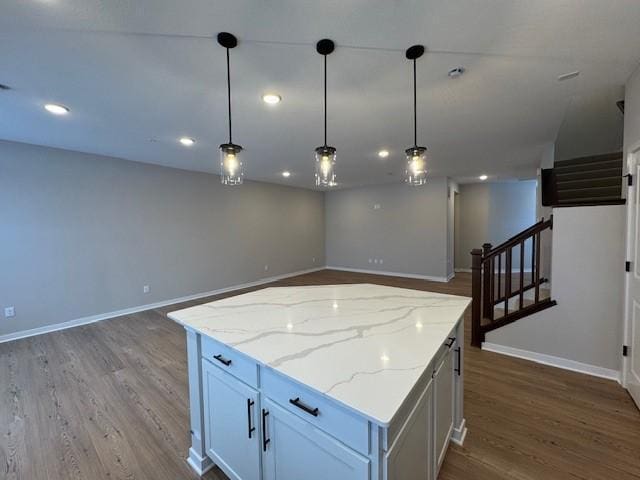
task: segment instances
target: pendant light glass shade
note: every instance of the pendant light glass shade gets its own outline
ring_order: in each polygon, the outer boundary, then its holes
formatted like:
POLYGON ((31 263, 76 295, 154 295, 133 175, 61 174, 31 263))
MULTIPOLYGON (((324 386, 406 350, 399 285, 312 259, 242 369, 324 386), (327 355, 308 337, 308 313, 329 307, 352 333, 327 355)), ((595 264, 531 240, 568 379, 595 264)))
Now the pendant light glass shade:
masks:
POLYGON ((315 172, 316 186, 327 187, 335 186, 335 176, 336 149, 329 146, 317 147, 315 151, 315 172))
POLYGON ((243 183, 244 172, 241 154, 243 147, 230 143, 220 145, 220 171, 221 183, 225 185, 239 185, 243 183))
POLYGON ((405 150, 407 161, 405 175, 405 181, 407 184, 416 186, 425 184, 427 179, 427 162, 426 155, 427 149, 424 147, 413 147, 405 150))

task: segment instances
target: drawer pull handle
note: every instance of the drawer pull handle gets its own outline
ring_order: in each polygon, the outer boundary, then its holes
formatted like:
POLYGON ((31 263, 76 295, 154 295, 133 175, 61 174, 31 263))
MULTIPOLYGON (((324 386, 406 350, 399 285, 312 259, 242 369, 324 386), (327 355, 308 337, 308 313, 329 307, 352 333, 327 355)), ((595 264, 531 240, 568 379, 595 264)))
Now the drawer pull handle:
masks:
POLYGON ((220 354, 213 356, 214 360, 215 359, 226 366, 230 366, 232 362, 232 360, 228 359, 226 359, 220 354))
POLYGON ((262 409, 262 430, 263 450, 265 453, 267 449, 267 445, 270 443, 270 439, 267 438, 266 418, 269 414, 268 410, 262 409))
POLYGON ((459 347, 456 349, 457 355, 457 368, 455 368, 455 371, 459 377, 461 374, 461 347, 459 347))
POLYGON ((456 338, 454 337, 449 337, 449 341, 446 345, 450 350, 456 340, 456 338))
POLYGON ((256 403, 251 399, 247 399, 247 409, 248 431, 248 438, 250 439, 252 438, 252 434, 255 430, 255 428, 252 424, 252 420, 251 407, 256 403))
POLYGON ((312 408, 308 406, 301 402, 299 397, 294 398, 296 399, 290 399, 289 402, 293 405, 299 408, 309 414, 315 417, 319 416, 319 409, 317 408, 312 408))

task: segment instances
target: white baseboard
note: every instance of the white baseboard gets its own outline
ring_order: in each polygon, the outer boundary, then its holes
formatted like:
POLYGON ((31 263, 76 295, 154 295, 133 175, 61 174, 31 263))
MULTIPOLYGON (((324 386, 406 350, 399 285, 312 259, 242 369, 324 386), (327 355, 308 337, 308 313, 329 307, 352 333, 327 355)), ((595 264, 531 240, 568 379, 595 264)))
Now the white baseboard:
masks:
POLYGON ((459 273, 470 273, 473 271, 469 268, 456 268, 455 267, 454 272, 459 273))
POLYGON ((544 354, 496 344, 484 342, 481 349, 493 352, 531 361, 538 363, 572 371, 607 379, 614 380, 620 383, 620 373, 619 371, 583 363, 559 357, 544 354))
POLYGON ((419 279, 431 281, 444 283, 448 282, 451 278, 445 277, 430 276, 424 275, 414 274, 395 272, 384 271, 352 268, 333 266, 327 266, 326 269, 350 272, 360 273, 389 276, 411 278, 415 279, 419 279))
POLYGON ((451 441, 457 445, 462 447, 465 439, 468 432, 466 425, 466 419, 463 419, 459 427, 453 429, 451 437, 451 441))
POLYGON ((191 467, 199 476, 203 476, 207 472, 212 469, 215 465, 213 461, 208 457, 200 457, 194 449, 190 447, 189 451, 189 455, 187 459, 187 462, 191 467))
POLYGON ((50 325, 11 333, 0 336, 0 343, 2 343, 70 328, 121 316, 162 307, 169 305, 220 294, 264 284, 287 278, 317 271, 324 270, 324 266, 315 268, 298 271, 280 275, 263 278, 255 281, 243 284, 231 286, 219 289, 167 300, 163 301, 90 316, 50 325))

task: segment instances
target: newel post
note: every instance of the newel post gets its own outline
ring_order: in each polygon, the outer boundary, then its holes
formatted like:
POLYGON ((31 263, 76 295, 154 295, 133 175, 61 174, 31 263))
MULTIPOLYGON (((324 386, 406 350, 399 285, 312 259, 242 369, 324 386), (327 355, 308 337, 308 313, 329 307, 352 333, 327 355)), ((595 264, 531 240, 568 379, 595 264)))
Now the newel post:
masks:
MULTIPOLYGON (((490 271, 491 266, 488 260, 482 267, 484 271, 482 278, 482 299, 483 317, 487 318, 491 318, 491 310, 493 307, 493 299, 490 298, 491 292, 491 284, 493 272, 490 271)), ((483 251, 483 259, 486 259, 492 247, 491 243, 486 243, 482 245, 483 251)))
POLYGON ((481 331, 482 281, 482 259, 483 251, 479 249, 475 249, 471 251, 472 259, 472 319, 471 330, 472 336, 471 341, 471 345, 477 347, 481 347, 482 340, 481 335, 481 331))

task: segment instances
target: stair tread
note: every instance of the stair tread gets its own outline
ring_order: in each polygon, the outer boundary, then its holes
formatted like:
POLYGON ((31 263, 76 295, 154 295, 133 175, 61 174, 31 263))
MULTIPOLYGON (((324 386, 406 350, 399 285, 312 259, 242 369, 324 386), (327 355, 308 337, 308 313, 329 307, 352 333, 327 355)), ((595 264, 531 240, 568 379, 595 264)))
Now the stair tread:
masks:
POLYGON ((590 163, 594 163, 611 160, 622 160, 623 156, 622 152, 616 152, 612 153, 585 157, 579 157, 574 159, 562 160, 554 162, 554 166, 565 166, 580 165, 590 163))
POLYGON ((619 179, 622 175, 622 165, 614 168, 609 168, 579 172, 569 172, 565 173, 559 172, 554 172, 556 177, 557 181, 570 181, 586 179, 615 177, 619 179))
POLYGON ((616 197, 595 197, 593 198, 584 198, 576 199, 572 198, 568 199, 559 199, 557 204, 553 205, 553 207, 566 207, 577 206, 620 205, 627 203, 624 198, 616 197))
POLYGON ((554 166, 554 170, 557 174, 560 173, 582 172, 586 171, 597 170, 622 167, 622 159, 615 159, 613 160, 608 160, 604 161, 581 164, 570 165, 564 166, 554 166))
POLYGON ((615 175, 617 176, 611 176, 587 179, 563 180, 557 180, 558 190, 564 190, 574 188, 586 188, 610 186, 622 186, 622 177, 615 175))
POLYGON ((574 195, 579 197, 584 196, 588 197, 591 196, 595 197, 606 196, 620 196, 622 189, 621 184, 616 186, 593 186, 581 188, 570 188, 558 189, 557 193, 560 197, 565 196, 563 197, 574 195))

